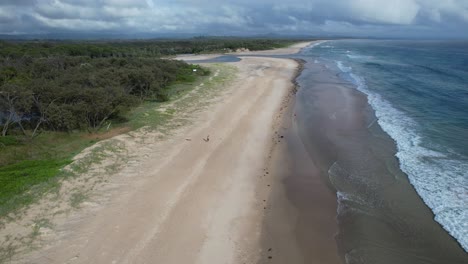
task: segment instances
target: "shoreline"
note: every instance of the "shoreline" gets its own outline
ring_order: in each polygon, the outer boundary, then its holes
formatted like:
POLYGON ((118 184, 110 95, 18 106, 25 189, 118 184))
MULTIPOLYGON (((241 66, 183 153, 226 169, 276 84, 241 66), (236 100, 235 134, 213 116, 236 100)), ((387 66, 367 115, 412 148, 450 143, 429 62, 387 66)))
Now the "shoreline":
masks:
MULTIPOLYGON (((42 249, 23 256, 14 263, 63 263, 69 261, 76 263, 100 262, 137 263, 149 260, 165 263, 185 263, 189 262, 208 263, 222 263, 257 262, 262 248, 259 244, 261 223, 263 217, 262 202, 257 198, 256 188, 270 189, 259 176, 264 170, 264 159, 268 156, 274 135, 271 129, 277 123, 275 117, 285 107, 284 102, 294 88, 292 78, 298 74, 296 61, 288 59, 247 57, 240 62, 226 64, 238 67, 238 75, 234 81, 223 88, 221 93, 203 103, 211 107, 185 114, 193 117, 191 124, 182 126, 166 139, 160 140, 160 134, 149 131, 119 136, 128 157, 126 165, 106 181, 103 188, 96 189, 81 209, 59 217, 58 222, 51 218, 51 228, 40 230, 42 249)), ((102 166, 97 165, 96 171, 105 171, 102 166)), ((113 161, 104 159, 103 165, 113 161)))
MULTIPOLYGON (((255 57, 256 55, 263 56, 291 55, 298 54, 302 49, 315 43, 323 42, 320 40, 315 40, 317 41, 301 42, 293 45, 289 47, 270 50, 256 51, 235 52, 227 53, 201 54, 200 55, 188 54, 177 55, 174 59, 178 60, 182 60, 188 63, 192 61, 197 61, 197 63, 202 63, 198 61, 202 61, 205 60, 209 61, 223 56, 228 56, 241 57, 246 55, 255 57)), ((292 58, 284 58, 286 59, 297 60, 292 58)))
POLYGON ((257 263, 319 263, 336 264, 343 263, 338 254, 335 236, 338 231, 336 219, 337 203, 335 191, 329 187, 328 179, 324 179, 320 169, 311 158, 299 134, 297 120, 297 95, 299 84, 298 80, 304 69, 306 61, 299 59, 294 59, 299 65, 293 80, 294 86, 291 96, 287 98, 286 105, 281 115, 278 127, 275 132, 275 136, 278 141, 274 146, 264 175, 267 179, 271 189, 266 200, 262 234, 262 248, 267 249, 262 252, 262 259, 257 263))
POLYGON ((396 157, 397 148, 395 143, 376 121, 375 111, 369 103, 367 95, 355 88, 353 84, 342 79, 325 65, 311 62, 306 73, 301 77, 300 83, 306 85, 308 89, 301 89, 299 99, 301 108, 297 113, 302 122, 300 122, 303 142, 315 163, 323 165, 322 174, 328 178, 337 192, 338 206, 337 210, 338 232, 336 238, 340 256, 350 262, 379 263, 415 263, 423 259, 430 259, 435 263, 460 263, 466 257, 457 242, 434 219, 433 213, 422 200, 401 169, 400 164, 396 157))
POLYGON ((338 254, 335 237, 338 231, 336 220, 337 201, 335 193, 331 190, 322 177, 319 169, 310 158, 300 138, 295 117, 296 99, 292 97, 281 121, 281 125, 277 135, 280 140, 274 148, 267 170, 270 174, 264 175, 270 178, 268 182, 272 186, 266 202, 266 213, 263 221, 262 240, 263 248, 269 250, 263 251, 261 263, 309 263, 314 262, 336 264, 341 263, 338 254))

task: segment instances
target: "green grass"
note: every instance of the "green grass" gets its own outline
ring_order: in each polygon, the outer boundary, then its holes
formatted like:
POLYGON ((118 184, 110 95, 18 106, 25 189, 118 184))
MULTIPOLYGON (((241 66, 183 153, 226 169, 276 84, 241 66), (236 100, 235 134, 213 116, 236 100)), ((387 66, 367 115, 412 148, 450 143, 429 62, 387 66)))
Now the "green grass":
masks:
POLYGON ((47 192, 56 189, 60 184, 59 180, 70 173, 61 173, 61 168, 70 163, 73 157, 79 153, 84 149, 94 144, 101 139, 112 136, 109 132, 104 131, 96 134, 89 134, 85 132, 68 133, 56 132, 45 132, 33 139, 22 137, 10 137, 0 138, 3 145, 0 145, 0 221, 10 219, 5 217, 37 201, 47 192))
POLYGON ((71 162, 72 157, 79 153, 85 148, 95 143, 97 140, 89 138, 86 133, 76 133, 44 132, 35 138, 31 139, 27 137, 0 137, 0 142, 4 143, 0 147, 0 220, 9 214, 15 212, 19 209, 29 205, 40 199, 41 195, 59 185, 58 180, 64 176, 60 173, 60 169, 71 162))
MULTIPOLYGON (((169 100, 166 102, 160 102, 148 101, 133 109, 125 115, 126 122, 119 125, 129 126, 133 129, 137 129, 146 126, 146 127, 155 128, 167 123, 173 118, 176 113, 176 109, 167 109, 164 111, 157 111, 162 107, 177 100, 191 91, 197 86, 207 81, 210 76, 199 76, 198 78, 176 83, 166 88, 165 92, 169 100)), ((198 66, 193 68, 199 68, 198 66)))
POLYGON ((14 137, 10 136, 6 136, 4 137, 0 137, 0 148, 3 147, 15 145, 17 145, 19 144, 18 140, 14 137))
MULTIPOLYGON (((68 204, 72 208, 80 208, 83 202, 91 198, 94 185, 107 181, 102 175, 111 175, 127 164, 129 156, 126 152, 125 145, 113 140, 102 142, 91 150, 87 155, 72 163, 72 159, 84 149, 103 139, 107 139, 119 134, 144 127, 143 131, 153 130, 161 133, 162 138, 172 133, 172 129, 191 121, 187 113, 193 113, 209 105, 209 101, 222 91, 223 84, 233 78, 236 68, 232 66, 222 65, 209 66, 213 74, 216 70, 221 69, 220 73, 216 76, 202 76, 192 83, 178 83, 171 86, 168 90, 168 95, 171 100, 167 102, 146 102, 128 112, 122 120, 112 120, 107 132, 107 124, 103 130, 93 134, 78 131, 73 133, 45 132, 34 138, 9 136, 0 138, 0 229, 10 222, 16 221, 22 217, 22 208, 26 208, 48 194, 51 199, 60 199, 68 204), (68 191, 66 196, 59 196, 62 179, 76 175, 83 175, 74 179, 77 184, 68 191), (106 166, 95 172, 91 171, 92 165, 100 163, 111 157, 112 162, 102 163, 106 166), (61 169, 70 163, 66 170, 61 169), (197 86, 202 87, 195 92, 197 86), (199 86, 203 82, 203 87, 199 86)), ((14 256, 25 250, 30 250, 35 247, 35 243, 41 232, 41 228, 52 228, 47 214, 38 217, 30 227, 30 232, 22 234, 7 236, 0 240, 0 263, 11 261, 14 256)), ((142 137, 136 140, 146 140, 142 137)))
MULTIPOLYGON (((0 137, 0 221, 7 220, 2 218, 39 200, 43 194, 60 186, 60 180, 71 172, 62 173, 60 169, 71 162, 73 157, 86 148, 103 139, 143 127, 169 132, 171 128, 186 122, 177 115, 181 109, 203 107, 202 98, 206 97, 210 91, 227 80, 229 75, 233 75, 233 69, 220 65, 210 66, 213 74, 213 68, 223 68, 222 73, 218 77, 202 76, 191 82, 182 82, 174 84, 167 89, 168 96, 171 100, 167 102, 145 102, 127 113, 123 121, 112 120, 109 131, 104 130, 94 134, 83 132, 66 133, 58 132, 43 132, 33 139, 26 137, 18 137, 12 136, 0 137), (206 85, 196 93, 189 94, 193 89, 202 83, 206 85)), ((91 163, 99 162, 101 158, 93 154, 90 160, 85 160, 72 164, 71 169, 76 175, 85 172, 91 163)), ((78 192, 70 201, 73 207, 77 207, 87 196, 78 192)), ((111 152, 111 146, 104 146, 111 152)))
POLYGON ((3 215, 22 206, 27 205, 35 201, 35 192, 29 192, 33 186, 37 186, 39 184, 43 184, 43 187, 49 187, 55 184, 54 178, 59 172, 60 168, 70 163, 72 161, 68 159, 54 159, 50 160, 26 160, 10 165, 0 167, 0 215, 3 215))

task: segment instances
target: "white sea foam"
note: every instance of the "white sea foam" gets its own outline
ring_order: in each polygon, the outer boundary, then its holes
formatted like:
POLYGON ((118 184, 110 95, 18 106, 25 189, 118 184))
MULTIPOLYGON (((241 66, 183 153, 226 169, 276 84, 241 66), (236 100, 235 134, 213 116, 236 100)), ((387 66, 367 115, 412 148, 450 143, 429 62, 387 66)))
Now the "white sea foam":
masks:
POLYGON ((352 67, 345 66, 343 63, 344 62, 338 61, 337 60, 337 65, 340 70, 345 73, 347 73, 351 72, 352 68, 352 67))
POLYGON ((309 50, 315 48, 319 46, 323 46, 324 45, 321 45, 325 43, 329 41, 319 41, 321 42, 316 42, 307 46, 307 50, 308 48, 309 50))
POLYGON ((328 42, 326 41, 322 41, 314 43, 308 47, 313 48, 323 44, 324 43, 328 42))
POLYGON ((421 145, 423 139, 416 133, 418 124, 379 95, 368 88, 364 79, 351 72, 352 68, 346 66, 338 60, 337 65, 340 70, 348 74, 359 90, 368 96, 368 101, 375 111, 379 124, 395 141, 398 149, 397 156, 400 162, 400 167, 408 176, 411 183, 427 205, 431 208, 435 215, 435 220, 443 226, 460 244, 468 252, 468 165, 465 161, 455 159, 441 152, 426 148, 421 145))
POLYGON ((368 56, 355 54, 346 54, 347 57, 351 59, 358 60, 369 60, 373 58, 372 56, 368 56))

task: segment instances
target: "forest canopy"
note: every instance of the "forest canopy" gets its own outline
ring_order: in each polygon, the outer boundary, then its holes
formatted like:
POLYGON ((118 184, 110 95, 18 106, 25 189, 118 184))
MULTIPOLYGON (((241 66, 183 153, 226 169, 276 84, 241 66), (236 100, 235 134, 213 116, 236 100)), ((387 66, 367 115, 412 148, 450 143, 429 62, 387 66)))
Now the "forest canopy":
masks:
POLYGON ((198 38, 183 40, 126 40, 107 42, 109 41, 44 41, 40 40, 34 41, 0 41, 0 57, 19 58, 24 56, 37 57, 60 56, 86 56, 91 58, 110 57, 157 57, 181 54, 190 54, 216 52, 228 52, 243 48, 251 50, 264 50, 283 47, 293 43, 295 41, 280 39, 257 39, 196 37, 198 38))
POLYGON ((241 48, 253 50, 275 48, 285 46, 292 42, 279 40, 227 39, 212 39, 199 38, 191 40, 137 41, 8 41, 0 41, 0 183, 0 216, 5 215, 33 202, 38 196, 57 186, 57 182, 69 174, 60 172, 62 167, 70 163, 76 154, 100 140, 147 125, 161 124, 169 119, 171 112, 154 111, 148 114, 149 109, 155 110, 161 102, 169 100, 171 96, 188 91, 194 87, 193 83, 202 81, 199 77, 210 74, 208 70, 199 66, 166 58, 181 53, 194 53, 227 52, 241 48))
POLYGON ((26 41, 0 42, 0 131, 2 136, 13 134, 35 135, 42 130, 59 131, 87 130, 91 132, 99 130, 109 119, 117 118, 128 109, 146 100, 166 101, 169 97, 167 89, 172 84, 179 82, 190 82, 195 80, 198 75, 208 75, 207 70, 179 61, 160 58, 165 56, 183 53, 222 52, 243 48, 254 50, 272 49, 291 44, 286 40, 248 39, 224 39, 198 38, 189 40, 131 41, 101 42, 51 41, 26 41))

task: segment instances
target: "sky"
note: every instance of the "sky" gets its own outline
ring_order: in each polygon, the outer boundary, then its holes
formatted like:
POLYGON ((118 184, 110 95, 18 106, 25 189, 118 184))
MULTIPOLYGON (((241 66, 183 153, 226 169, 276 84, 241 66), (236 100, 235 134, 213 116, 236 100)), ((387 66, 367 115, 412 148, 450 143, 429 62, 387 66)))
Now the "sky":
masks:
POLYGON ((85 33, 127 35, 136 34, 184 33, 202 35, 251 35, 264 34, 328 36, 332 35, 364 37, 442 38, 468 38, 468 0, 217 0, 57 0, 0 0, 0 34, 24 34, 85 33))

